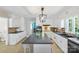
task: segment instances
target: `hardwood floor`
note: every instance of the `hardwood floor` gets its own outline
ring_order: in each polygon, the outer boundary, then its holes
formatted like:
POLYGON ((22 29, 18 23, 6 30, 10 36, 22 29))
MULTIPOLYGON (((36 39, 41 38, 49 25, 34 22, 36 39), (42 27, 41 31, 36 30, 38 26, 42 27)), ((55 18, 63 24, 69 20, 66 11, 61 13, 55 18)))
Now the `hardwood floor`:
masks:
POLYGON ((63 51, 59 48, 55 42, 53 42, 52 47, 52 48, 53 53, 63 53, 63 51))
POLYGON ((19 44, 12 46, 14 45, 7 46, 3 43, 5 42, 0 42, 0 53, 22 53, 23 51, 23 49, 20 42, 19 44))
MULTIPOLYGON (((23 48, 21 44, 22 41, 20 42, 19 43, 15 45, 11 45, 7 46, 3 43, 5 42, 0 42, 0 53, 23 53, 23 48)), ((55 42, 53 42, 52 46, 52 50, 53 52, 51 53, 62 53, 61 49, 57 46, 55 42)), ((24 40, 24 39, 23 38, 23 40, 24 40)), ((27 50, 27 52, 28 52, 28 51, 27 50)))

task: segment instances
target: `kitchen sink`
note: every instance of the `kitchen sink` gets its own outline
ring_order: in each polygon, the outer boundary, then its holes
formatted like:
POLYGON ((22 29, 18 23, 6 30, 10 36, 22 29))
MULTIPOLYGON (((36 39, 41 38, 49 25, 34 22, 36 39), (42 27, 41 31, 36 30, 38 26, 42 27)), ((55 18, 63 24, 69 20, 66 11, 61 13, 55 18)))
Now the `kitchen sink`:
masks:
POLYGON ((77 37, 75 35, 71 34, 70 35, 66 33, 61 33, 63 34, 59 34, 64 36, 67 37, 73 37, 71 38, 77 37))
POLYGON ((70 37, 75 38, 76 36, 65 35, 67 36, 65 37, 70 37))
MULTIPOLYGON (((77 36, 73 34, 70 34, 66 33, 56 32, 56 34, 66 37, 71 38, 69 37, 75 38, 77 36)), ((78 36, 78 38, 79 38, 79 37, 78 36)))

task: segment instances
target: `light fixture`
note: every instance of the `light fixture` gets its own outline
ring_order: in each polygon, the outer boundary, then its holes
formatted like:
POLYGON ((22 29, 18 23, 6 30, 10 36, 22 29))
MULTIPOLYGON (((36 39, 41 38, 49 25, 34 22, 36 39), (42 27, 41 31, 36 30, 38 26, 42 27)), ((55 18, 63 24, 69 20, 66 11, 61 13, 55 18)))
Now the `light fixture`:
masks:
POLYGON ((44 14, 44 7, 41 7, 41 14, 39 16, 40 23, 41 21, 42 23, 46 21, 47 16, 48 15, 44 14))

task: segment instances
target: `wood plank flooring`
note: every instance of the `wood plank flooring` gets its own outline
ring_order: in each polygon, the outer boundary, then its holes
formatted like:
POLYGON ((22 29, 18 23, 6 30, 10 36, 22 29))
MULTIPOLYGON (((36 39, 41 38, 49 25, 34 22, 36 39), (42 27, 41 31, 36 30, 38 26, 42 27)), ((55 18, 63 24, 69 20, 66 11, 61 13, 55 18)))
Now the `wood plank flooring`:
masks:
MULTIPOLYGON (((7 46, 3 43, 5 42, 0 42, 0 53, 23 53, 23 48, 21 44, 22 41, 20 42, 19 43, 15 45, 11 45, 7 46)), ((51 53, 62 53, 61 49, 57 46, 55 42, 53 42, 52 46, 52 50, 53 52, 51 53)), ((24 40, 24 39, 23 38, 23 40, 24 40)))

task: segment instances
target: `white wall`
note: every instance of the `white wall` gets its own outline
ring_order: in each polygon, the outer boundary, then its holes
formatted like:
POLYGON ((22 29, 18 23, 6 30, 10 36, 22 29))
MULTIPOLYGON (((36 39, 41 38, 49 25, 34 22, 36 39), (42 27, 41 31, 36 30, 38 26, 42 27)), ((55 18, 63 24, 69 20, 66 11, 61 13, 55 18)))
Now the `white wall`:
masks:
POLYGON ((49 18, 43 20, 47 20, 43 23, 39 21, 42 21, 38 19, 40 18, 38 17, 36 17, 36 25, 38 26, 42 26, 42 24, 52 24, 51 19, 49 18))
POLYGON ((0 17, 0 34, 2 38, 1 40, 4 41, 6 41, 6 46, 8 44, 8 40, 7 42, 8 38, 8 18, 0 17))
POLYGON ((78 11, 79 7, 77 6, 67 6, 69 7, 65 7, 60 11, 54 15, 52 15, 48 18, 51 20, 48 20, 48 23, 52 24, 52 26, 59 27, 61 27, 61 24, 62 20, 68 20, 66 19, 72 16, 78 16, 79 14, 79 9, 78 11))
POLYGON ((32 21, 37 20, 33 17, 27 17, 23 18, 25 19, 25 24, 26 30, 25 28, 26 32, 26 36, 28 37, 31 33, 32 35, 31 25, 32 21))
POLYGON ((64 23, 64 19, 59 19, 49 18, 48 20, 47 18, 47 23, 51 25, 52 27, 56 27, 63 28, 65 26, 64 23))
POLYGON ((46 19, 46 23, 49 24, 54 27, 60 27, 61 25, 61 20, 52 18, 51 19, 50 17, 46 19))
POLYGON ((56 27, 60 27, 61 25, 61 21, 59 19, 55 20, 56 19, 50 19, 52 20, 51 23, 52 21, 52 26, 56 27))

